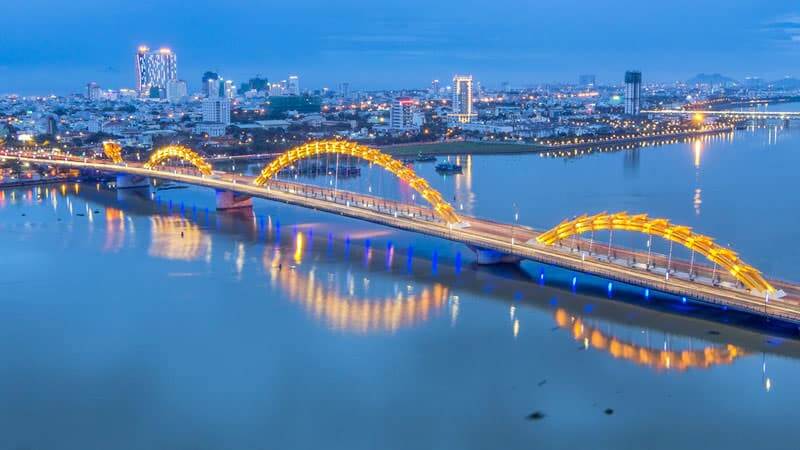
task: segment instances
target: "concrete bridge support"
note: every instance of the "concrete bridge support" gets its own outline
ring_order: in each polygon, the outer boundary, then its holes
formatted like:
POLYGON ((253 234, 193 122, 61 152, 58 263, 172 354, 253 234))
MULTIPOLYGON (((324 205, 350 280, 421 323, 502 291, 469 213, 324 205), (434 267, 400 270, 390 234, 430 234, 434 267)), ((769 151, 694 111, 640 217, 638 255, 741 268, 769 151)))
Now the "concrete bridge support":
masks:
POLYGON ((118 190, 123 189, 140 189, 147 188, 149 189, 151 185, 150 180, 148 177, 138 175, 122 174, 116 174, 116 185, 118 190))
POLYGON ((501 264, 519 264, 521 260, 520 257, 492 249, 488 249, 471 245, 467 246, 476 254, 478 264, 482 265, 501 264))
POLYGON ((251 196, 226 190, 216 190, 216 210, 252 209, 253 204, 251 196))

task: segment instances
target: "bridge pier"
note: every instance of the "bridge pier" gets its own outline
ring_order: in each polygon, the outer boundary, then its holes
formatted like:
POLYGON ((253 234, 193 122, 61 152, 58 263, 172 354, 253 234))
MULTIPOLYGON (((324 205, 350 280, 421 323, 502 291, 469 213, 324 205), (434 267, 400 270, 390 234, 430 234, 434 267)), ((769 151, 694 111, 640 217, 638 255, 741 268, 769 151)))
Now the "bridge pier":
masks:
POLYGON ((252 209, 253 205, 251 196, 226 190, 216 190, 216 209, 219 210, 248 209, 252 209))
POLYGON ((116 186, 118 190, 123 189, 135 189, 150 188, 151 184, 149 178, 144 176, 127 174, 118 173, 116 176, 116 186))
POLYGON ((472 245, 467 245, 476 255, 477 263, 480 265, 505 264, 519 264, 522 258, 500 251, 492 249, 488 249, 472 245))

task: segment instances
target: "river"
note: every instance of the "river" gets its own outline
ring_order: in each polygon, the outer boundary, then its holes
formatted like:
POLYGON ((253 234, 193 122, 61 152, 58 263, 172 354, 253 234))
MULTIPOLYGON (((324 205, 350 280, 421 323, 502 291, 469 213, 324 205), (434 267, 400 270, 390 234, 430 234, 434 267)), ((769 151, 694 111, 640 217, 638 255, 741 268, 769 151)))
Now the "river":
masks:
MULTIPOLYGON (((101 186, 71 184, 0 190, 0 287, 1 423, 0 448, 121 449, 168 448, 417 449, 555 448, 559 449, 796 448, 800 366, 800 342, 760 329, 740 326, 738 319, 665 300, 645 299, 634 289, 606 292, 599 280, 581 276, 574 291, 566 282, 573 274, 527 262, 516 268, 476 267, 469 250, 452 243, 258 199, 252 215, 214 213, 214 192, 192 187, 143 192, 116 192, 101 186)), ((794 253, 800 242, 795 194, 800 129, 771 126, 665 145, 563 158, 544 155, 480 155, 459 157, 463 175, 438 176, 432 163, 417 163, 414 168, 463 213, 545 229, 577 214, 607 211, 644 212, 691 226, 738 251, 743 259, 773 277, 800 280, 800 265, 794 253)), ((416 202, 415 194, 376 167, 361 166, 360 177, 302 179, 416 202)), ((643 236, 614 236, 615 243, 641 247, 643 236)))

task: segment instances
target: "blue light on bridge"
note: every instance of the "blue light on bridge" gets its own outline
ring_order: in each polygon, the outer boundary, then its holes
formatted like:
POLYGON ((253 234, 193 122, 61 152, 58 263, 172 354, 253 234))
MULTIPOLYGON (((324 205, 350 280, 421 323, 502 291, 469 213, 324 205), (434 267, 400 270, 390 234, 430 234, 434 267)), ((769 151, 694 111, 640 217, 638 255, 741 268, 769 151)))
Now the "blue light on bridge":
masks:
POLYGON ((572 292, 576 292, 577 278, 575 275, 572 279, 571 288, 572 286, 572 292))
POLYGON ((413 262, 413 247, 409 246, 407 250, 407 265, 406 263, 407 272, 410 273, 412 272, 413 262))
POLYGON ((432 273, 433 275, 437 275, 438 271, 438 254, 437 250, 433 250, 432 261, 432 273))
POLYGON ((539 284, 542 285, 544 284, 544 269, 540 269, 539 278, 539 284))
POLYGON ((686 304, 687 303, 687 299, 684 295, 684 297, 682 297, 682 303, 686 304))
POLYGON ((650 291, 649 288, 645 288, 644 295, 645 299, 649 299, 650 295, 650 291))
POLYGON ((613 293, 613 283, 611 282, 609 282, 607 286, 607 293, 609 297, 612 297, 613 293))
POLYGON ((461 271, 462 261, 462 256, 460 251, 457 251, 455 259, 455 273, 460 275, 461 271))

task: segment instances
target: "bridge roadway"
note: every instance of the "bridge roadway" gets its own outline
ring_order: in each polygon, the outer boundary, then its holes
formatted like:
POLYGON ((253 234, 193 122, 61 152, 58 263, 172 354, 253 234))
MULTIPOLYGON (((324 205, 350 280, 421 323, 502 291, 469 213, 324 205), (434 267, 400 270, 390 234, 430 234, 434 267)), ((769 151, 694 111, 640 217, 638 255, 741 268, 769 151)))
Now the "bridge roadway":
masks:
POLYGON ((590 274, 687 298, 739 310, 766 317, 779 319, 800 325, 800 285, 778 280, 769 280, 776 288, 785 290, 786 296, 768 301, 736 286, 732 281, 712 282, 712 275, 728 276, 707 265, 673 259, 665 265, 663 256, 581 239, 569 239, 556 246, 545 246, 534 240, 541 232, 527 227, 461 215, 462 223, 451 226, 438 219, 431 208, 388 200, 370 195, 280 180, 272 180, 264 187, 253 185, 254 177, 216 171, 210 176, 200 175, 193 169, 171 167, 162 170, 146 169, 141 163, 128 162, 117 165, 105 160, 63 156, 53 157, 40 153, 8 153, 0 150, 0 157, 19 159, 24 162, 137 175, 231 191, 341 215, 395 228, 429 235, 526 259, 590 274), (644 269, 647 261, 664 264, 660 267, 644 269), (663 267, 670 265, 670 277, 666 276, 663 267), (687 274, 691 266, 694 276, 692 282, 687 274))

